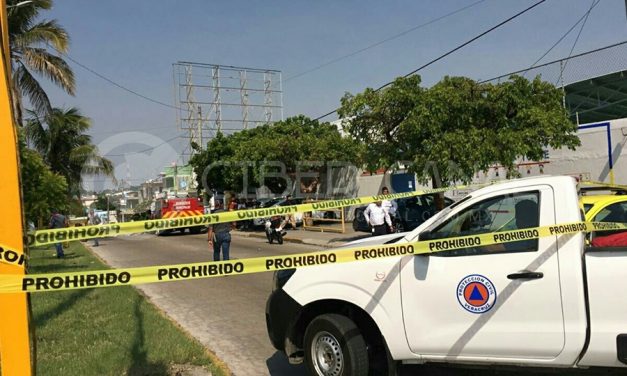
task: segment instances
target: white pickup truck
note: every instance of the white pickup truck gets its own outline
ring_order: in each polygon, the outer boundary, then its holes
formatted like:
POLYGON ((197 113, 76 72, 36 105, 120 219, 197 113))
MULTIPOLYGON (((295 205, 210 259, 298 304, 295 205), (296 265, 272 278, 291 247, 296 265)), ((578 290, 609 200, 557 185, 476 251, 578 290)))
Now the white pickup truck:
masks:
MULTIPOLYGON (((586 248, 585 234, 578 233, 524 240, 495 246, 473 247, 424 255, 411 255, 279 271, 275 274, 273 291, 267 302, 266 317, 269 336, 274 346, 288 356, 291 363, 305 362, 312 375, 351 375, 394 374, 399 363, 445 363, 560 368, 619 367, 627 370, 627 248, 586 248)), ((480 189, 442 211, 411 232, 384 236, 353 242, 349 246, 413 241, 551 225, 582 220, 576 181, 564 176, 521 179, 480 189)))

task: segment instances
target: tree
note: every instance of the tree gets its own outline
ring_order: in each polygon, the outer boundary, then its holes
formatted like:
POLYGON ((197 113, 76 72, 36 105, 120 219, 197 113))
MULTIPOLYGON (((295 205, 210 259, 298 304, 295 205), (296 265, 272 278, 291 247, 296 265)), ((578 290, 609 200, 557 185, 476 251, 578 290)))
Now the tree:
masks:
POLYGON ((27 122, 25 129, 27 142, 37 150, 52 170, 65 177, 68 184, 68 197, 80 196, 81 191, 82 175, 93 175, 102 174, 112 176, 114 168, 111 162, 98 154, 97 147, 91 143, 91 137, 85 133, 90 127, 90 120, 80 114, 79 110, 75 108, 64 110, 54 107, 51 112, 42 117, 37 116, 34 112, 28 111, 32 116, 27 122))
POLYGON ((97 200, 93 204, 95 209, 100 210, 115 210, 118 208, 117 207, 114 203, 107 199, 107 195, 101 194, 97 196, 97 200))
POLYGON ((484 171, 496 164, 506 167, 511 175, 515 175, 513 167, 517 158, 524 157, 534 161, 541 158, 545 147, 550 146, 554 148, 565 147, 572 149, 579 145, 576 125, 569 121, 567 112, 562 105, 562 93, 551 84, 536 78, 531 81, 519 76, 512 76, 509 81, 498 84, 478 83, 466 77, 446 77, 431 88, 421 88, 418 75, 405 78, 398 78, 390 87, 377 92, 371 89, 356 95, 346 94, 342 99, 339 114, 344 120, 344 129, 364 145, 370 168, 393 168, 394 162, 403 161, 422 183, 431 180, 435 188, 457 181, 470 182, 475 172, 484 171))
POLYGON ((33 0, 29 2, 23 2, 19 0, 8 0, 8 24, 12 66, 13 95, 17 120, 18 124, 22 125, 22 93, 26 96, 37 112, 42 115, 51 111, 52 107, 47 95, 34 75, 46 78, 54 83, 70 94, 74 94, 75 82, 72 70, 62 57, 57 54, 50 52, 50 46, 57 50, 59 54, 67 52, 69 44, 69 37, 66 31, 54 20, 37 20, 40 10, 47 10, 51 8, 52 0, 33 0))
POLYGON ((407 158, 408 146, 399 136, 398 132, 400 128, 412 114, 413 109, 420 103, 425 90, 420 86, 421 80, 419 74, 405 78, 399 78, 387 89, 380 91, 368 88, 362 93, 354 95, 347 92, 341 100, 341 106, 337 113, 343 120, 343 127, 346 132, 365 146, 362 156, 368 170, 372 172, 380 168, 390 169, 399 161, 407 158))
POLYGON ((234 159, 234 151, 235 138, 232 136, 227 136, 218 131, 217 135, 208 142, 204 151, 193 155, 189 162, 193 167, 196 174, 199 190, 204 188, 206 191, 213 190, 222 190, 229 188, 240 190, 242 188, 237 182, 241 183, 243 174, 237 166, 234 168, 231 164, 234 159))
POLYGON ((205 178, 210 189, 229 189, 241 192, 244 170, 249 173, 251 185, 257 187, 263 182, 273 193, 283 193, 292 189, 298 168, 312 172, 323 174, 326 169, 325 162, 338 161, 359 164, 359 146, 352 138, 343 137, 334 125, 327 123, 321 123, 301 115, 272 124, 267 124, 256 128, 235 133, 227 136, 219 134, 207 144, 207 149, 190 160, 198 177, 199 186, 203 187, 203 173, 208 166, 216 166, 209 170, 205 178), (273 162, 279 162, 285 165, 285 172, 291 182, 278 177, 261 180, 265 172, 276 167, 273 162), (315 161, 323 163, 308 168, 299 164, 304 161, 315 161))
POLYGON ((21 181, 25 216, 27 221, 39 226, 46 225, 53 207, 61 211, 66 211, 68 207, 67 192, 67 184, 64 177, 51 171, 37 152, 31 149, 27 148, 24 142, 20 140, 19 145, 21 181))

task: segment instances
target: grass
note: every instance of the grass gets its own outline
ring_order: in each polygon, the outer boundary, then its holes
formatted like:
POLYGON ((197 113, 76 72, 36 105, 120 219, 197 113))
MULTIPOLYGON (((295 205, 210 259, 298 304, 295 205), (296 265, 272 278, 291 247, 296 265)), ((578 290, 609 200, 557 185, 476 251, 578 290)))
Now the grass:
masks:
MULTIPOLYGON (((31 294, 32 316, 31 324, 34 328, 36 337, 37 375, 169 375, 173 364, 189 364, 207 367, 215 375, 224 375, 225 371, 211 362, 215 358, 197 341, 185 333, 132 287, 120 287, 74 290, 31 294)), ((29 274, 77 271, 107 268, 100 260, 93 255, 79 242, 72 242, 66 252, 66 258, 59 260, 54 255, 54 247, 32 249, 29 274)))

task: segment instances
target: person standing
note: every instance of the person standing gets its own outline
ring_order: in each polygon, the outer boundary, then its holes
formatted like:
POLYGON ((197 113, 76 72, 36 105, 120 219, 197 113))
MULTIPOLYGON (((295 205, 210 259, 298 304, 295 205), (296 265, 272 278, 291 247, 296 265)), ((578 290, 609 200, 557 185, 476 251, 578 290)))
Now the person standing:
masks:
POLYGON ((230 199, 229 205, 228 208, 229 211, 234 211, 238 209, 238 203, 236 200, 235 196, 232 196, 230 199))
MULTIPOLYGON (((88 219, 88 225, 99 225, 101 224, 101 220, 99 216, 95 215, 94 210, 90 208, 88 219)), ((94 238, 94 245, 92 246, 96 247, 99 246, 99 242, 98 238, 94 238)))
MULTIPOLYGON (((49 224, 49 228, 51 229, 66 228, 66 217, 60 213, 57 209, 52 209, 51 212, 52 214, 50 218, 49 224)), ((55 243, 56 253, 56 258, 64 258, 64 254, 63 247, 62 243, 58 242, 60 243, 55 243)))
POLYGON ((390 217, 388 213, 382 206, 382 201, 376 201, 376 202, 369 204, 364 213, 366 221, 372 230, 372 236, 386 235, 388 230, 392 231, 392 223, 390 217))
MULTIPOLYGON (((220 253, 222 253, 222 260, 230 260, 230 254, 229 254, 231 242, 231 236, 230 232, 233 227, 233 223, 226 222, 224 223, 220 223, 209 225, 207 234, 208 236, 209 250, 213 250, 213 261, 220 261, 220 253)), ((218 213, 225 212, 220 201, 216 201, 216 209, 213 213, 218 213)))
MULTIPOLYGON (((280 226, 279 231, 280 231, 285 228, 285 227, 289 222, 291 224, 292 230, 296 230, 297 228, 296 219, 294 215, 290 213, 285 216, 285 218, 280 226)), ((286 205, 288 206, 297 204, 296 203, 293 199, 292 201, 292 196, 288 194, 286 197, 286 205)))
MULTIPOLYGON (((387 212, 393 223, 396 216, 396 215, 398 207, 396 201, 394 200, 382 200, 382 206, 387 212)), ((382 196, 383 195, 389 195, 390 193, 388 188, 384 186, 381 191, 382 196)), ((388 233, 392 232, 391 228, 388 233)))

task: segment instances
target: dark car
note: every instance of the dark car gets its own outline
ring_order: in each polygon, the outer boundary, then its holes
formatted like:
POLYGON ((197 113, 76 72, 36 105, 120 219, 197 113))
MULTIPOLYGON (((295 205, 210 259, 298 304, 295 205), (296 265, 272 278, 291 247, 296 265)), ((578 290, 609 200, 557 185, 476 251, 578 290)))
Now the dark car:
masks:
MULTIPOLYGON (((396 232, 404 232, 413 230, 436 213, 437 211, 435 204, 435 195, 423 195, 406 198, 396 199, 398 209, 394 218, 391 218, 396 232)), ((356 231, 370 232, 371 230, 365 219, 364 213, 366 206, 355 208, 354 212, 353 229, 356 231)), ((446 197, 444 197, 445 206, 451 205, 454 201, 446 197)))

